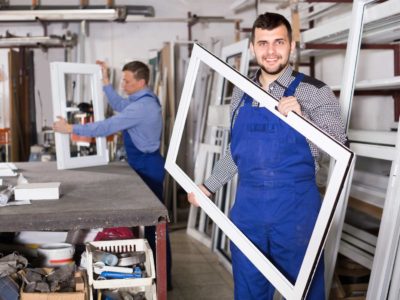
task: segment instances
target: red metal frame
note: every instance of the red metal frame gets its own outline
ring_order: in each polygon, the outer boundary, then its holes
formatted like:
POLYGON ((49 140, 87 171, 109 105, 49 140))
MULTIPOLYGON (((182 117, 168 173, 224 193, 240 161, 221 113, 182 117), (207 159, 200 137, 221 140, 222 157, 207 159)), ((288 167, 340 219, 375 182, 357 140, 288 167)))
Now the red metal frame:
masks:
POLYGON ((162 219, 156 226, 156 271, 157 293, 157 300, 167 300, 167 287, 166 272, 167 267, 166 262, 166 237, 167 231, 166 233, 167 228, 166 221, 162 219))

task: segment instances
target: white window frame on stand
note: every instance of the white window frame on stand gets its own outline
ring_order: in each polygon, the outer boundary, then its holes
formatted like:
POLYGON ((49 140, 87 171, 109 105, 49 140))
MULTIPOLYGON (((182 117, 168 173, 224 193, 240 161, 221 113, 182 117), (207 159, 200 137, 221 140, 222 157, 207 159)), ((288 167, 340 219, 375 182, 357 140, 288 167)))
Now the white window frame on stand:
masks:
MULTIPOLYGON (((93 113, 95 121, 100 121, 104 119, 104 105, 102 99, 102 92, 101 83, 102 75, 100 66, 95 64, 70 63, 64 62, 50 62, 53 108, 53 116, 55 121, 59 115, 60 116, 67 119, 67 113, 73 110, 67 106, 65 79, 65 74, 73 74, 86 75, 90 76, 90 88, 93 104, 93 113)), ((57 164, 57 169, 68 169, 108 164, 109 159, 105 137, 96 137, 96 155, 71 157, 70 140, 70 135, 67 134, 55 133, 57 164)))
POLYGON ((282 115, 275 109, 278 101, 251 81, 200 46, 195 43, 192 53, 173 131, 167 156, 165 168, 188 193, 193 192, 197 198, 201 207, 226 234, 282 295, 288 300, 305 299, 325 243, 328 232, 346 179, 354 164, 354 154, 347 148, 332 138, 307 120, 292 112, 286 117, 282 115), (200 63, 204 63, 219 73, 258 102, 287 124, 294 128, 317 146, 336 160, 317 220, 295 284, 291 283, 248 239, 209 198, 204 195, 200 189, 184 171, 178 166, 176 162, 185 124, 200 63))

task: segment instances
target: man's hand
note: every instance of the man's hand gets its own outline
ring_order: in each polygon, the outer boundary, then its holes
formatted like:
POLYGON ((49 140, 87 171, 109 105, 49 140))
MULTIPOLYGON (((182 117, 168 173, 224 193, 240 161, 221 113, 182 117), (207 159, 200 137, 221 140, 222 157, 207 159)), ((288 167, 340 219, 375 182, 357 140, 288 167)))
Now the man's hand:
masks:
POLYGON ((54 122, 53 125, 53 130, 56 132, 67 134, 72 133, 73 126, 67 123, 67 122, 63 117, 59 116, 57 117, 59 121, 54 122))
MULTIPOLYGON (((193 192, 188 194, 188 201, 193 205, 197 207, 199 207, 199 204, 196 197, 194 193, 193 192)), ((208 197, 212 196, 211 195, 211 193, 203 186, 205 185, 199 185, 199 187, 204 194, 208 197)))
POLYGON ((102 75, 103 79, 102 78, 103 84, 104 85, 108 85, 110 83, 109 78, 109 74, 108 76, 109 70, 109 69, 107 65, 104 61, 96 60, 96 64, 100 65, 102 71, 102 75))
POLYGON ((295 112, 301 116, 302 115, 301 110, 301 108, 295 97, 291 96, 287 97, 282 97, 277 107, 279 112, 285 116, 287 116, 290 111, 291 111, 295 112))

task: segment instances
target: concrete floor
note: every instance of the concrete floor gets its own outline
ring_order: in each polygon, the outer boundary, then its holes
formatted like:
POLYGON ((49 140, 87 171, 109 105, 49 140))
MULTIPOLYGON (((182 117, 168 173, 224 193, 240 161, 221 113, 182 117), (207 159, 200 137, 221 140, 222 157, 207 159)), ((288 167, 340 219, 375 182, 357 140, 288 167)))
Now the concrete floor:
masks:
POLYGON ((216 255, 203 245, 190 237, 186 233, 186 229, 179 229, 170 232, 170 236, 172 252, 172 274, 173 290, 168 293, 168 300, 214 300, 233 300, 233 282, 231 274, 219 263, 216 255))

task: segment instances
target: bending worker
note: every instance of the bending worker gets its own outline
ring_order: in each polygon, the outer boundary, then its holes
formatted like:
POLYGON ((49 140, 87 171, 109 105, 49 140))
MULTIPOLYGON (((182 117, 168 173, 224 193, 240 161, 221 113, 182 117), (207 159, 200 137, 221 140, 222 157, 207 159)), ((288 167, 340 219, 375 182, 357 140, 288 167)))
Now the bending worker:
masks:
MULTIPOLYGON (((150 74, 149 68, 143 63, 139 61, 132 61, 123 66, 122 85, 123 89, 129 97, 125 99, 116 93, 109 81, 108 73, 108 69, 105 63, 101 61, 95 62, 102 67, 104 91, 111 106, 118 114, 104 120, 82 125, 75 125, 68 124, 64 118, 59 117, 58 121, 54 123, 53 127, 56 132, 69 134, 72 133, 82 136, 99 137, 104 137, 120 131, 123 131, 123 138, 129 164, 137 173, 160 200, 163 203, 163 182, 165 174, 164 165, 164 160, 159 151, 162 127, 162 120, 160 103, 157 97, 147 86, 150 74)), ((171 253, 170 248, 169 237, 167 234, 167 279, 168 287, 171 287, 171 253)), ((150 226, 145 228, 145 234, 155 254, 155 226, 150 226)))
MULTIPOLYGON (((320 153, 318 149, 301 135, 265 108, 260 108, 257 102, 235 87, 231 104, 231 140, 225 155, 216 165, 211 175, 200 188, 209 197, 219 189, 238 172, 239 178, 235 202, 230 212, 230 219, 271 261, 294 285, 322 202, 316 184, 315 174, 320 153)), ((292 31, 289 22, 281 15, 268 12, 259 16, 253 24, 250 47, 260 67, 252 81, 280 100, 277 107, 278 111, 286 117, 291 110, 308 119, 341 142, 346 142, 345 128, 340 116, 339 104, 330 88, 322 82, 293 70, 289 63, 290 54, 295 50, 295 43, 292 39, 292 31)), ((232 242, 231 249, 235 299, 273 300, 275 289, 232 242)), ((316 271, 307 299, 319 300, 325 299, 323 259, 321 259, 316 271)), ((187 198, 193 205, 198 205, 195 195, 191 192, 187 198)))

